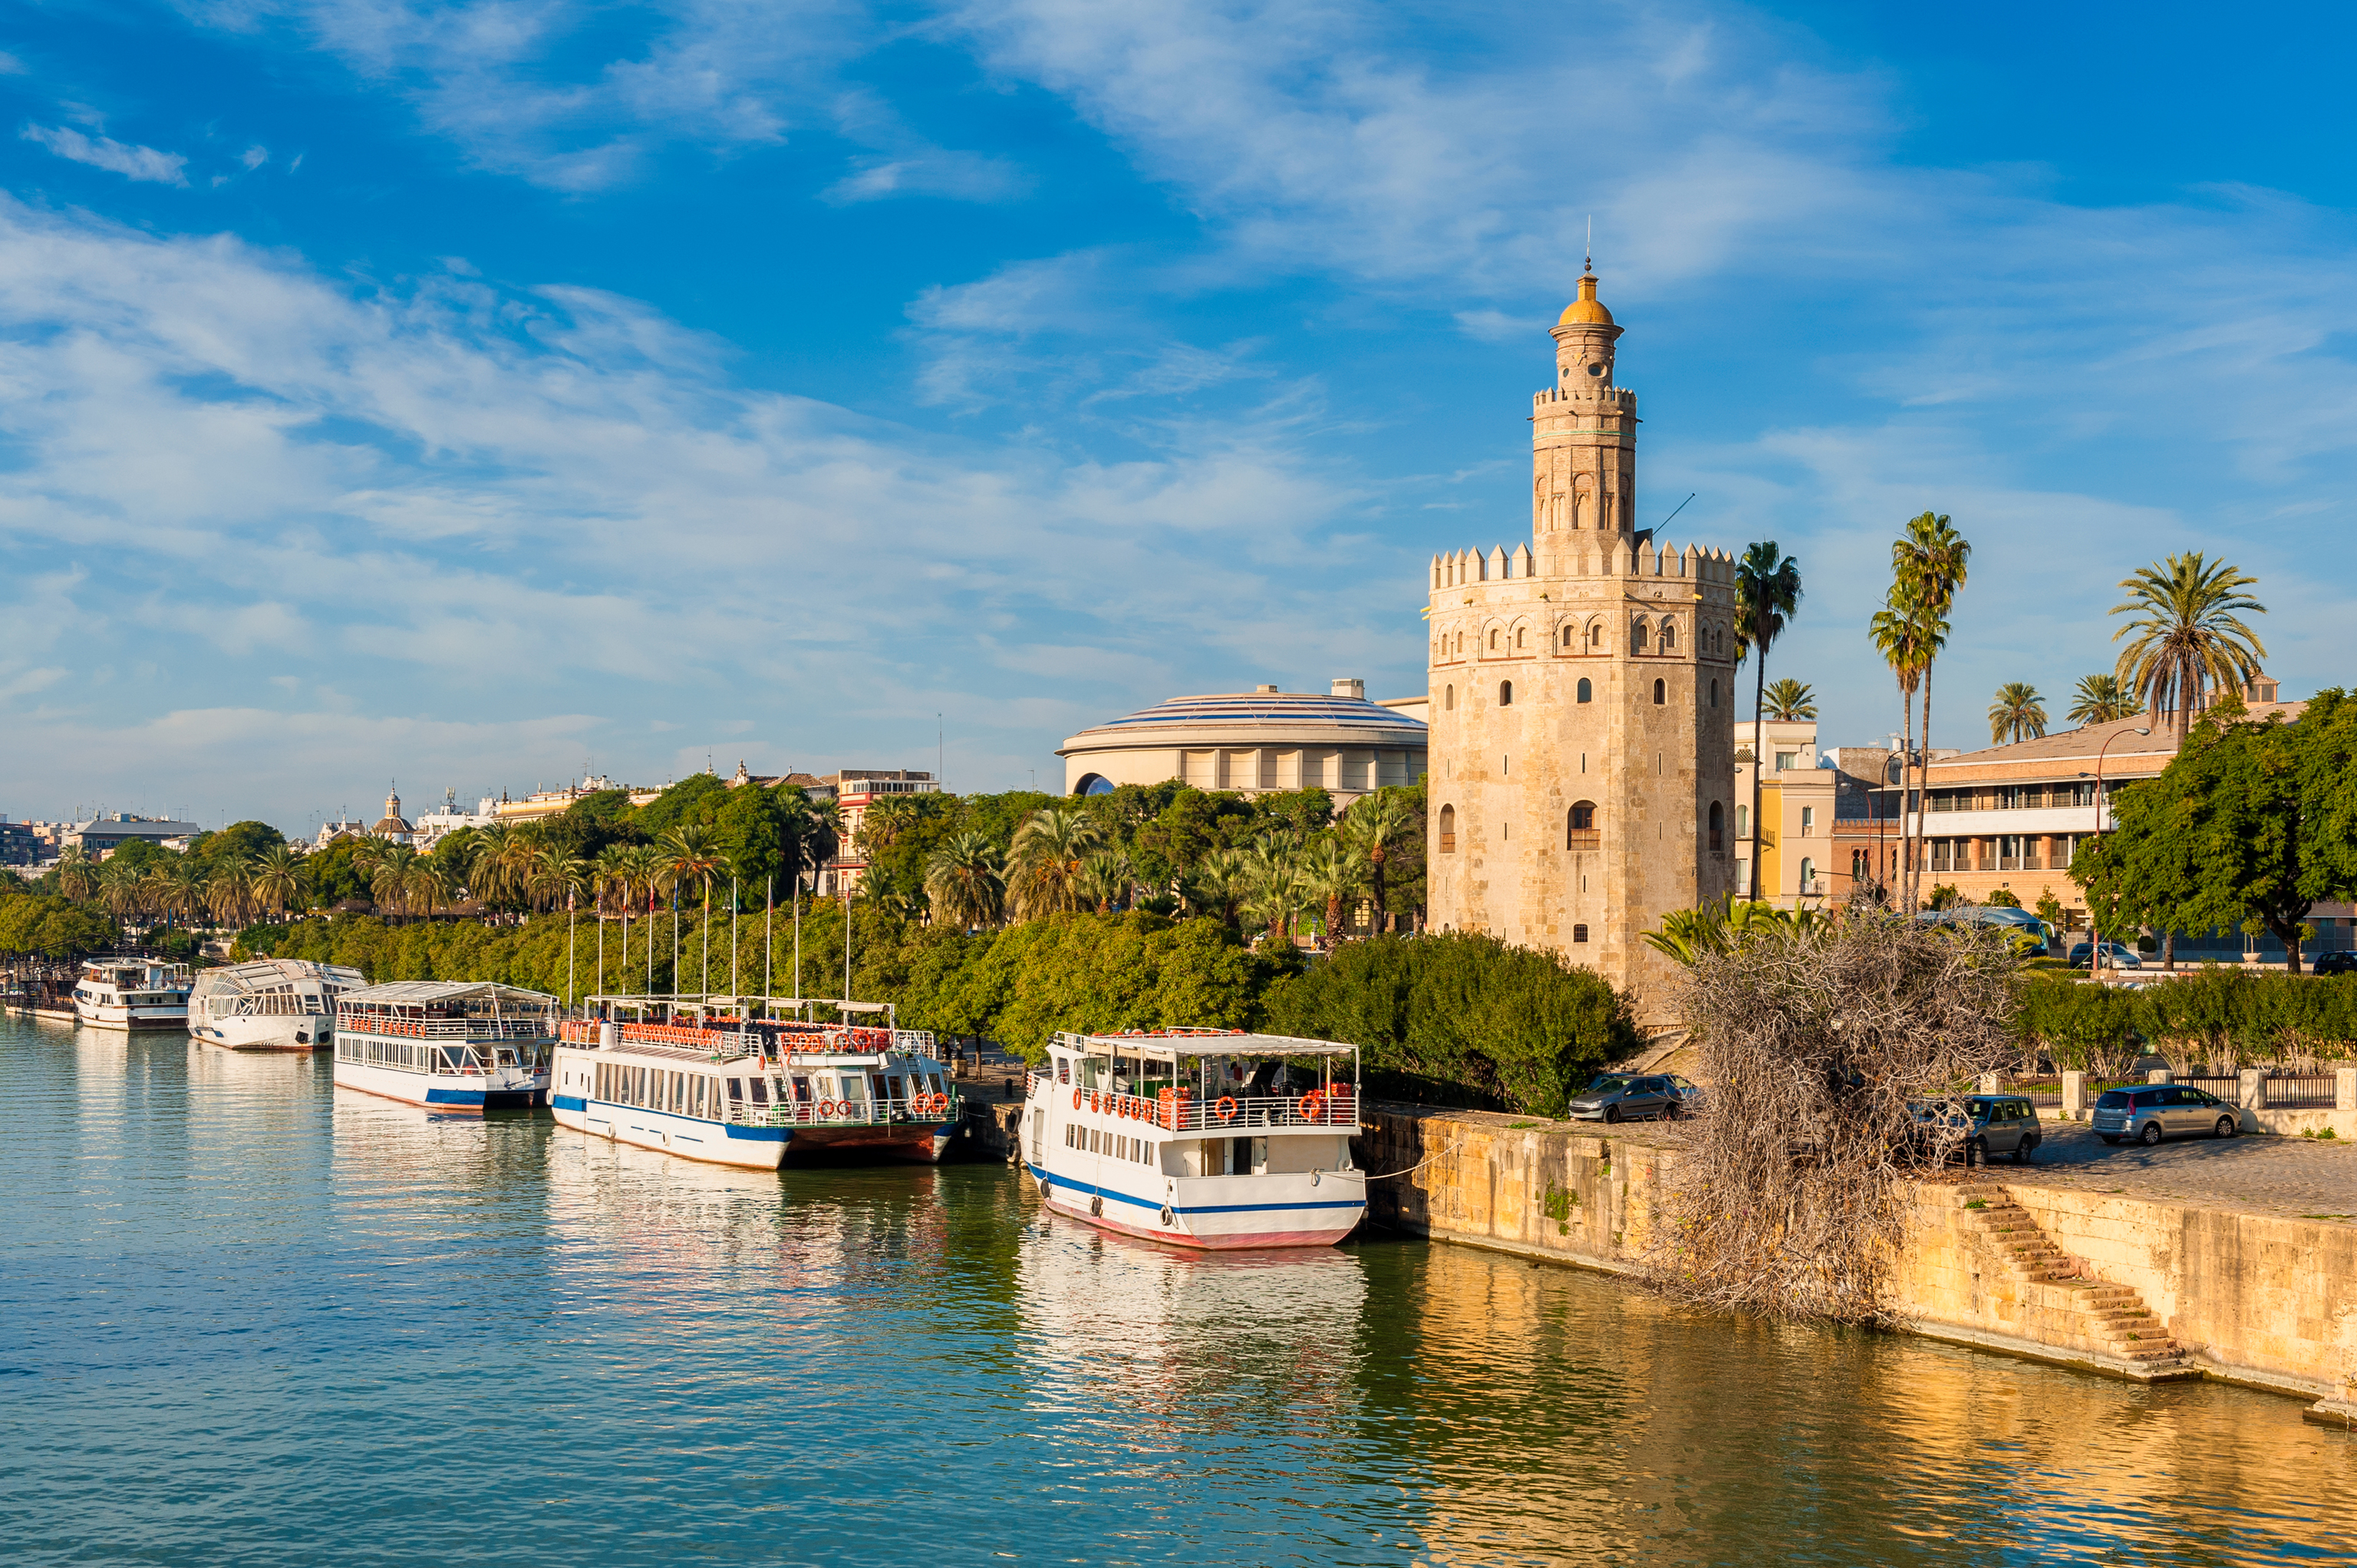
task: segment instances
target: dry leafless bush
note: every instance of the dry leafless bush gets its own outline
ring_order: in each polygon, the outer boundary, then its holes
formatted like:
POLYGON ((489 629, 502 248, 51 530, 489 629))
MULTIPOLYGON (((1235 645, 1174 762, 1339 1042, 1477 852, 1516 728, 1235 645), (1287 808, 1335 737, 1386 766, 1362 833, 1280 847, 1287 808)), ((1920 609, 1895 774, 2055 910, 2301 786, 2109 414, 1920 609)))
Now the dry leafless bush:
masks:
POLYGON ((1867 1322, 1888 1319, 1887 1260, 1900 1239, 1910 1176, 1955 1152, 1953 1129, 1921 1155, 1910 1152, 1919 1128, 1909 1101, 1951 1092, 2012 1061, 2011 980, 2018 961, 1997 928, 1936 928, 1868 910, 1851 910, 1811 929, 1761 929, 1721 952, 1702 954, 1688 971, 1683 1004, 1710 1087, 1709 1106, 1672 1169, 1650 1265, 1658 1286, 1693 1304, 1796 1318, 1867 1322))

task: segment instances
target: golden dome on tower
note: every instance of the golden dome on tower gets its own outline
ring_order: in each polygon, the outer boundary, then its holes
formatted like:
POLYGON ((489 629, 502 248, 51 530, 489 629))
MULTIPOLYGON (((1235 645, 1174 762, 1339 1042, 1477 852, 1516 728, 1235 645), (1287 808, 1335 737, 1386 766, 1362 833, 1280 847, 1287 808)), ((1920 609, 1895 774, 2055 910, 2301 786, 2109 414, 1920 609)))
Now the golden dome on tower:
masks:
POLYGON ((1597 298, 1597 279, 1591 271, 1579 278, 1577 297, 1566 307, 1558 320, 1558 326, 1583 325, 1614 326, 1612 315, 1597 298))

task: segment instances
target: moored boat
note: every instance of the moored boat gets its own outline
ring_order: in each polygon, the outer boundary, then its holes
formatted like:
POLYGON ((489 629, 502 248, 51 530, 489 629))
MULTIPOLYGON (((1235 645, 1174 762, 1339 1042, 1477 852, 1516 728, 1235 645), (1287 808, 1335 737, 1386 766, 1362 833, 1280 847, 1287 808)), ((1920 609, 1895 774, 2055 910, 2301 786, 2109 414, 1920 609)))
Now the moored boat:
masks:
POLYGON ((557 1029, 556 999, 549 994, 495 983, 410 981, 348 991, 337 1001, 334 1081, 339 1086, 449 1111, 530 1109, 544 1103, 549 1079, 549 1055, 557 1029))
POLYGON ((1056 1035, 1044 1068, 1029 1075, 1022 1137, 1024 1157, 1049 1208, 1105 1229, 1187 1247, 1217 1250, 1331 1245, 1349 1235, 1365 1213, 1365 1174, 1353 1166, 1350 1140, 1357 1128, 1356 1047, 1239 1031, 1173 1029, 1107 1036, 1056 1035), (1333 1069, 1350 1057, 1352 1079, 1342 1082, 1333 1069))
POLYGON ((118 1029, 179 1028, 186 1026, 191 979, 188 966, 154 958, 92 959, 84 962, 72 992, 76 1019, 85 1025, 118 1029))
POLYGON ((232 1049, 310 1051, 332 1043, 337 999, 345 993, 366 986, 366 977, 357 969, 301 960, 272 958, 206 970, 197 975, 188 1006, 187 1029, 195 1039, 232 1049))
POLYGON ((840 1010, 885 1014, 883 1027, 774 1017, 780 1006, 808 1007, 807 1002, 767 998, 605 996, 589 998, 590 1018, 566 1022, 554 1058, 550 1103, 559 1125, 705 1162, 776 1169, 788 1155, 855 1154, 930 1162, 942 1158, 956 1131, 960 1101, 929 1032, 896 1029, 887 1004, 830 1004, 840 1010))

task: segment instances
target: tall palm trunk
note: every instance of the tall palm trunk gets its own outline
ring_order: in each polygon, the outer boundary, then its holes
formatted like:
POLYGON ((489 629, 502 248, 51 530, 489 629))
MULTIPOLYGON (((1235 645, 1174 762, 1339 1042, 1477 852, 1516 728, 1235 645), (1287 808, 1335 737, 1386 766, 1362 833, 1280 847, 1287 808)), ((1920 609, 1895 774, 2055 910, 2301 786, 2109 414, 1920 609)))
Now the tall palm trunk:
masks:
POLYGON ((1932 744, 1931 734, 1932 691, 1933 659, 1927 656, 1924 661, 1922 710, 1923 723, 1923 745, 1912 830, 1913 843, 1910 854, 1911 886, 1917 899, 1910 903, 1908 912, 1911 914, 1920 905, 1924 822, 1928 812, 1928 771, 1932 744))
POLYGON ((1385 871, 1386 853, 1381 843, 1377 843, 1369 854, 1374 904, 1374 930, 1378 935, 1388 929, 1385 871))
POLYGON ((1901 865, 1896 869, 1892 897, 1893 905, 1903 912, 1912 913, 1910 886, 1910 869, 1912 856, 1908 839, 1907 801, 1913 789, 1915 694, 1902 682, 1904 747, 1901 754, 1900 844, 1901 865))
POLYGON ((1753 844, 1750 898, 1755 902, 1761 898, 1765 835, 1760 815, 1765 763, 1764 747, 1764 700, 1766 646, 1763 642, 1757 645, 1759 659, 1755 675, 1755 721, 1754 779, 1750 813, 1753 844))

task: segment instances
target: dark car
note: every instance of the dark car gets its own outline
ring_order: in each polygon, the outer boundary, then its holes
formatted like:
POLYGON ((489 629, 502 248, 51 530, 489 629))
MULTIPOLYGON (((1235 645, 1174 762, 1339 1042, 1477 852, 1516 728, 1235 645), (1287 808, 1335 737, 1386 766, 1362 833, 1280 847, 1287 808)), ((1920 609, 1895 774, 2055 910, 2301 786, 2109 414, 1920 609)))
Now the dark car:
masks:
POLYGON ((2240 1129, 2238 1109, 2201 1090, 2185 1085, 2161 1084, 2108 1090, 2098 1097, 2092 1116, 2092 1126, 2104 1142, 2114 1145, 2132 1137, 2147 1145, 2157 1144, 2168 1137, 2207 1133, 2219 1138, 2233 1138, 2240 1129))
POLYGON ((1569 1102, 1569 1115, 1574 1119, 1611 1122, 1679 1116, 1684 1109, 1679 1093, 1669 1075, 1601 1074, 1569 1102))
MULTIPOLYGON (((2136 950, 2116 941, 2105 940, 2103 945, 2104 967, 2108 969, 2142 969, 2143 958, 2136 950)), ((2072 968, 2088 968, 2091 953, 2090 943, 2082 941, 2072 944, 2068 950, 2067 965, 2072 968)))
POLYGON ((2319 976, 2357 973, 2357 952, 2344 951, 2333 951, 2318 955, 2311 965, 2312 972, 2319 976))
POLYGON ((1985 1164, 1996 1155, 2007 1156, 2016 1164, 2029 1164, 2043 1135, 2034 1103, 2023 1096, 1974 1095, 1949 1101, 1915 1101, 1919 1149, 1928 1151, 1938 1140, 1933 1134, 1943 1128, 1952 1135, 1954 1147, 1970 1162, 1985 1164))
POLYGON ((1693 1113, 1704 1109, 1707 1097, 1702 1088, 1681 1075, 1666 1073, 1665 1078, 1677 1102, 1679 1113, 1693 1113))

